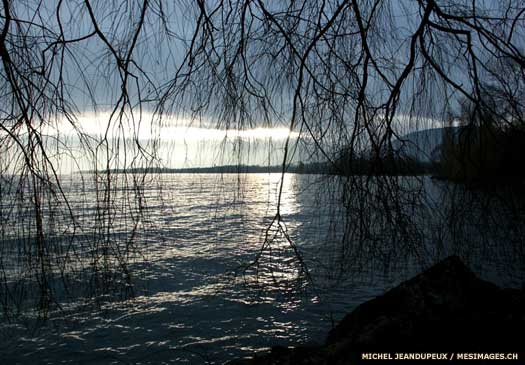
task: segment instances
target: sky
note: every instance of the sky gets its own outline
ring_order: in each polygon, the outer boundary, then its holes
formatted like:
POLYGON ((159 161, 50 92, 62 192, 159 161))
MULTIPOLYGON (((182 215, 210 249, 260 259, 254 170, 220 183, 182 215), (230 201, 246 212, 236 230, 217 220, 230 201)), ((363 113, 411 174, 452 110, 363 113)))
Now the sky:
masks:
MULTIPOLYGON (((121 126, 115 125, 106 131, 107 121, 110 117, 108 111, 99 113, 82 113, 76 121, 91 144, 92 151, 106 134, 113 153, 119 150, 121 163, 118 167, 122 167, 126 153, 131 156, 137 153, 136 143, 149 150, 155 152, 155 159, 158 166, 170 168, 204 167, 235 164, 258 165, 276 165, 282 163, 284 144, 288 137, 293 143, 298 139, 299 133, 284 127, 259 127, 240 130, 226 130, 198 124, 194 121, 177 118, 163 122, 160 126, 156 123, 148 123, 154 117, 150 115, 143 116, 145 122, 137 126, 125 117, 121 126), (128 147, 122 147, 125 140, 128 147), (122 143, 117 147, 117 141, 122 143)), ((79 144, 78 131, 67 119, 46 128, 45 134, 67 142, 73 151, 79 144)), ((74 154, 76 162, 68 161, 62 155, 60 163, 62 172, 78 169, 79 160, 83 170, 93 169, 93 165, 88 161, 82 161, 83 150, 78 150, 74 154)), ((100 148, 100 168, 105 167, 105 148, 100 148)), ((50 145, 56 139, 49 138, 50 145)))
MULTIPOLYGON (((21 26, 33 46, 28 53, 14 59, 30 74, 44 65, 51 83, 63 88, 70 113, 68 118, 63 114, 45 110, 50 105, 43 105, 45 126, 38 125, 50 150, 63 148, 68 153, 55 153, 55 159, 63 171, 105 162, 109 153, 118 168, 146 148, 148 153, 153 153, 158 164, 170 168, 206 166, 236 163, 268 165, 281 164, 287 139, 295 152, 288 156, 289 160, 308 162, 321 157, 315 153, 316 143, 330 153, 346 142, 351 133, 352 103, 319 107, 319 98, 313 97, 313 86, 309 85, 305 101, 309 119, 318 128, 312 133, 301 123, 290 126, 294 93, 297 74, 287 74, 286 58, 268 59, 268 52, 281 46, 279 42, 257 38, 259 28, 254 20, 253 41, 245 46, 252 63, 245 65, 236 56, 235 35, 241 25, 233 8, 234 19, 221 19, 226 24, 230 24, 231 34, 201 36, 194 45, 192 36, 196 28, 198 9, 192 1, 168 2, 153 0, 149 2, 142 29, 133 51, 134 62, 130 64, 126 91, 127 103, 122 102, 122 73, 105 41, 111 43, 116 54, 124 58, 134 40, 134 31, 140 23, 141 1, 110 2, 95 0, 90 1, 100 32, 106 37, 87 37, 94 29, 88 9, 83 1, 42 1, 24 0, 12 3, 12 15, 25 21, 21 26), (201 53, 191 66, 197 76, 186 80, 177 68, 186 61, 186 72, 190 66, 185 58, 188 49, 200 46, 199 41, 214 42, 215 52, 201 53), (80 41, 67 43, 64 53, 55 41, 84 38, 80 41), (258 82, 264 84, 269 95, 256 95, 260 90, 258 82), (333 126, 339 115, 344 126, 333 126), (235 60, 230 70, 225 60, 235 60), (324 137, 320 144, 311 135, 324 137), (169 80, 181 80, 175 88, 169 80)), ((449 122, 443 112, 458 97, 441 88, 439 83, 430 77, 409 79, 404 85, 393 127, 400 136, 417 130, 441 127, 449 122)), ((393 64, 392 74, 398 73, 407 60, 408 40, 403 37, 415 31, 421 14, 414 1, 389 2, 395 34, 381 34, 377 39, 377 57, 384 65, 393 64), (398 36, 399 40, 383 48, 382 38, 398 36)), ((377 81, 379 74, 371 72, 368 90, 370 100, 379 104, 386 93, 385 85, 377 81)), ((468 76, 458 63, 450 62, 446 71, 468 86, 468 76)), ((322 80, 327 84, 352 86, 352 80, 337 80, 337 73, 322 80)), ((327 22, 336 7, 318 15, 320 23, 327 22)), ((487 9, 496 8, 496 2, 480 0, 479 6, 487 9)), ((352 57, 352 45, 343 44, 341 53, 352 57)), ((275 10, 283 3, 268 1, 268 9, 275 10)), ((320 55, 311 57, 320 66, 327 61, 320 55)), ((310 35, 298 33, 297 46, 310 35)), ((205 3, 211 13, 217 2, 210 1, 205 3)), ((2 105, 1 116, 8 115, 8 106, 2 105)), ((262 15, 256 12, 247 16, 252 20, 262 15)), ((443 34, 436 33, 436 43, 443 34)), ((9 100, 9 95, 3 95, 1 100, 9 100)))

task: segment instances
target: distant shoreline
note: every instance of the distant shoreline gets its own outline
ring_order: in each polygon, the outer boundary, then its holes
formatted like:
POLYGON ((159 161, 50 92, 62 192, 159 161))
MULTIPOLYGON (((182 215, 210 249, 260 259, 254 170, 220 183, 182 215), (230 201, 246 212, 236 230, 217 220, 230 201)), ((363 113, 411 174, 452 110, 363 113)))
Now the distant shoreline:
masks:
MULTIPOLYGON (((227 174, 250 173, 283 173, 283 166, 269 166, 247 165, 221 165, 221 166, 190 168, 141 168, 119 169, 110 169, 109 171, 113 173, 152 173, 173 174, 177 173, 182 174, 195 174, 218 173, 227 174)), ((332 174, 328 167, 328 165, 324 163, 312 163, 314 164, 300 165, 292 165, 287 167, 285 173, 309 174, 320 174, 327 175, 332 174)), ((80 173, 93 173, 95 172, 104 173, 109 170, 102 170, 98 171, 92 170, 87 170, 80 173)))

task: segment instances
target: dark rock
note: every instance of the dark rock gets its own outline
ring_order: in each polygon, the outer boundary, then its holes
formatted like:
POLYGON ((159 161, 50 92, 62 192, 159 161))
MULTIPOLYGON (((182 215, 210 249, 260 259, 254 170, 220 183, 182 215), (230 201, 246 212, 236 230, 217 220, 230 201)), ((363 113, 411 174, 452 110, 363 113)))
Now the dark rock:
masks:
POLYGON ((383 295, 361 305, 343 319, 330 333, 327 340, 328 345, 343 341, 354 348, 365 349, 402 350, 450 350, 454 348, 460 350, 516 349, 523 339, 515 335, 523 330, 525 307, 523 292, 519 290, 501 289, 495 285, 477 278, 461 261, 457 256, 448 258, 383 295))
POLYGON ((492 283, 479 279, 457 256, 452 256, 384 294, 361 305, 346 316, 329 334, 324 346, 271 349, 272 353, 254 358, 249 364, 352 364, 361 362, 361 352, 440 352, 524 352, 525 297, 523 290, 511 289, 502 289, 492 283))

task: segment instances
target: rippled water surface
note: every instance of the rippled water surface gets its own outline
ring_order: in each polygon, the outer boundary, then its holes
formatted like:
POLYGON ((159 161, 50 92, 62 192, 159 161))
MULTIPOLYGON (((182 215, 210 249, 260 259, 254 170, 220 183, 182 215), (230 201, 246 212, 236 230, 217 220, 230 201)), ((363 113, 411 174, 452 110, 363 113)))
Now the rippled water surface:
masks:
MULTIPOLYGON (((421 210, 421 225, 428 224, 427 217, 437 227, 424 239, 441 244, 423 246, 426 252, 414 256, 422 259, 403 259, 403 254, 387 260, 407 264, 381 270, 372 262, 364 260, 361 265, 349 266, 345 277, 339 277, 340 253, 338 244, 344 236, 345 209, 339 199, 338 184, 333 177, 287 174, 284 181, 280 209, 282 222, 274 222, 281 174, 212 175, 168 174, 158 176, 145 184, 143 217, 136 235, 130 269, 133 274, 134 298, 103 304, 97 310, 80 300, 64 301, 45 324, 36 324, 29 314, 2 325, 2 342, 0 350, 5 363, 219 363, 248 355, 271 346, 323 341, 335 321, 359 304, 383 292, 439 258, 451 253, 446 243, 448 233, 442 233, 449 222, 439 214, 441 186, 424 177, 422 185, 428 198, 421 210), (301 271, 305 263, 311 280, 307 281, 301 271), (274 237, 270 245, 261 251, 266 237, 274 237), (250 264, 259 255, 259 266, 250 264), (302 262, 298 259, 295 249, 301 254, 302 262), (277 224, 282 228, 279 234, 277 224)), ((89 222, 93 214, 89 188, 84 187, 81 195, 76 178, 71 178, 68 190, 73 208, 80 212, 78 218, 89 222)), ((130 234, 129 220, 116 216, 113 231, 124 236, 130 234)), ((518 270, 512 272, 505 283, 520 285, 524 275, 518 270)), ((471 266, 491 276, 481 260, 471 266)), ((493 271, 498 273, 497 264, 490 264, 493 271)), ((503 235, 510 234, 502 225, 503 235)))

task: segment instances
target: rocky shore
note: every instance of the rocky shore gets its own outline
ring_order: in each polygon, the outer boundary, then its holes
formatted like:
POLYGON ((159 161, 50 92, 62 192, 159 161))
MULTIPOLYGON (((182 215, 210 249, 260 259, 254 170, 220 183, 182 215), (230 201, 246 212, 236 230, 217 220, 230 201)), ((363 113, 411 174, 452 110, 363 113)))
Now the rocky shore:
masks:
MULTIPOLYGON (((274 347, 269 354, 255 354, 251 359, 235 361, 231 364, 352 364, 363 363, 363 353, 385 354, 393 358, 399 353, 447 353, 449 362, 451 353, 499 353, 518 352, 519 360, 512 363, 522 363, 525 359, 525 296, 523 290, 498 288, 495 284, 479 279, 457 256, 451 256, 411 279, 390 290, 383 295, 362 304, 343 318, 335 328, 331 330, 323 346, 274 347)), ((494 363, 493 359, 486 362, 494 363)))

